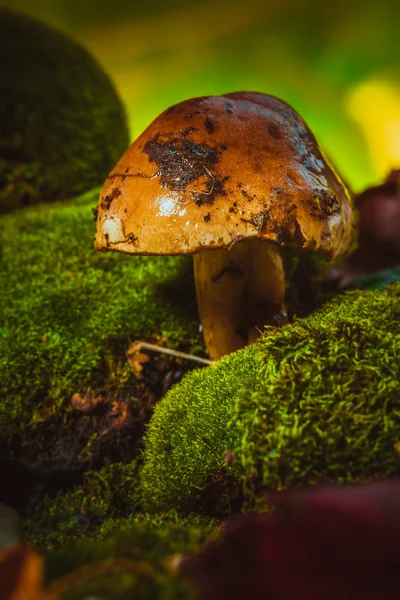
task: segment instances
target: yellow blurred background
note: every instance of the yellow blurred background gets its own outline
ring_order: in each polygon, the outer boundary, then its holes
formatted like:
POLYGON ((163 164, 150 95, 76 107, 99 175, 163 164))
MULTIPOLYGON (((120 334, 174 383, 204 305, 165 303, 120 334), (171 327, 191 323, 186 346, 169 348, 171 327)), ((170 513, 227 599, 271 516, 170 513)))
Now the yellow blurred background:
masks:
POLYGON ((11 0, 0 4, 22 11, 60 29, 76 39, 96 57, 113 79, 127 108, 133 140, 165 107, 190 97, 242 90, 261 91, 279 96, 294 106, 306 120, 324 148, 356 191, 377 182, 392 168, 400 166, 400 5, 399 0, 338 0, 328 3, 318 0, 172 0, 168 2, 153 0, 11 0))

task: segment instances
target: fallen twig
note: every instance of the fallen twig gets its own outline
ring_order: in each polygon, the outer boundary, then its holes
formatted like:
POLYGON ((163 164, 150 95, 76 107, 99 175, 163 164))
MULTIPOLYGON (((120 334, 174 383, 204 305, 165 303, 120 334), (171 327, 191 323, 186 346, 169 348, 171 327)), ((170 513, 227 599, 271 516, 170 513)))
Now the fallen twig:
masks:
POLYGON ((215 364, 215 361, 203 358, 190 354, 142 341, 136 341, 131 344, 126 353, 128 361, 134 370, 138 370, 133 367, 135 363, 135 356, 142 354, 142 350, 145 350, 162 353, 171 356, 195 362, 204 365, 210 365, 215 364))

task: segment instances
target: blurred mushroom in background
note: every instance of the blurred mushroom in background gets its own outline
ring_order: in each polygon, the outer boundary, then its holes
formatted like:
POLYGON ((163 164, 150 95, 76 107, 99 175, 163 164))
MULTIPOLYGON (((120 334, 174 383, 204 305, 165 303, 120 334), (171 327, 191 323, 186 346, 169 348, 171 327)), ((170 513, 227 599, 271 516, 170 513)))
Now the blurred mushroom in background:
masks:
POLYGON ((360 278, 364 278, 383 269, 388 270, 400 266, 400 170, 393 170, 383 184, 366 189, 355 198, 355 205, 358 212, 358 248, 349 258, 344 265, 331 271, 330 277, 337 280, 341 288, 345 288, 360 278))

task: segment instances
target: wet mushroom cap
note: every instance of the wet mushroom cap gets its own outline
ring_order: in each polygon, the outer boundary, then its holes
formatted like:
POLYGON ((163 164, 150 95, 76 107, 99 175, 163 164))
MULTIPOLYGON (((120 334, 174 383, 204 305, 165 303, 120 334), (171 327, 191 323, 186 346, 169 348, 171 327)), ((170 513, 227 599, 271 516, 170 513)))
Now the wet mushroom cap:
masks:
POLYGON ((200 97, 182 102, 163 112, 128 149, 107 178, 100 195, 95 246, 99 250, 107 249, 130 254, 192 254, 206 250, 231 247, 240 241, 258 238, 273 242, 280 246, 290 244, 319 251, 329 260, 345 252, 352 236, 352 211, 349 193, 322 153, 312 133, 299 115, 286 103, 274 97, 256 93, 238 92, 221 96, 200 97))

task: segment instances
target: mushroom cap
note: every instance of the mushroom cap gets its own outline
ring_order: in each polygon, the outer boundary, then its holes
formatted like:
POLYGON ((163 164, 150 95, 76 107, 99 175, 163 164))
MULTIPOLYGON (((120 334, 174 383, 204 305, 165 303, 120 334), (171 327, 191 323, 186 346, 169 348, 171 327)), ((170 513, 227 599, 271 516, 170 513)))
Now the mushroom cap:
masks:
POLYGON ((231 247, 242 240, 260 238, 280 245, 293 244, 318 251, 331 259, 345 252, 352 238, 353 218, 350 195, 344 184, 322 153, 313 135, 301 117, 287 104, 277 98, 259 93, 238 92, 219 96, 200 97, 182 102, 164 111, 128 149, 107 178, 100 195, 95 246, 99 250, 107 249, 132 254, 190 254, 206 250, 231 247))

